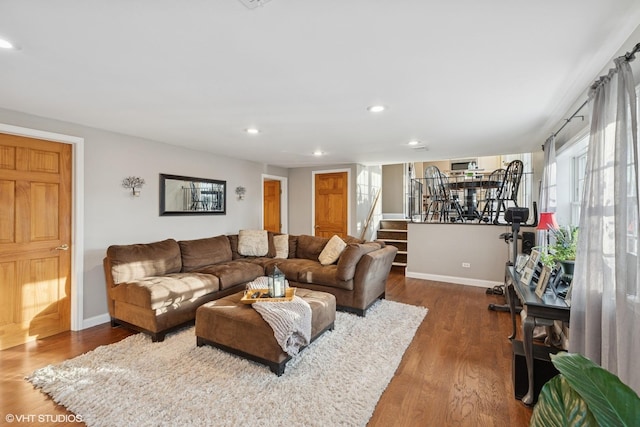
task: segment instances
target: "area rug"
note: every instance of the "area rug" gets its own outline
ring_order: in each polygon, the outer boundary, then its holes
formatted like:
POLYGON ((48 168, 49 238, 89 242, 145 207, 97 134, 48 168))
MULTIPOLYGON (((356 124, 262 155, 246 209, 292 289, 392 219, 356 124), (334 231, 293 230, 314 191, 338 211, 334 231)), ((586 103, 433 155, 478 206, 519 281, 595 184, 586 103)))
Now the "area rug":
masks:
POLYGON ((324 334, 287 364, 284 374, 279 378, 266 367, 208 346, 197 347, 193 327, 168 335, 163 343, 154 343, 144 334, 133 335, 117 343, 101 347, 57 365, 50 365, 36 371, 27 379, 58 403, 82 418, 88 426, 181 426, 185 425, 240 426, 364 426, 369 420, 382 393, 390 381, 415 333, 427 313, 427 309, 381 299, 371 307, 364 318, 340 312, 336 316, 335 329, 324 334))

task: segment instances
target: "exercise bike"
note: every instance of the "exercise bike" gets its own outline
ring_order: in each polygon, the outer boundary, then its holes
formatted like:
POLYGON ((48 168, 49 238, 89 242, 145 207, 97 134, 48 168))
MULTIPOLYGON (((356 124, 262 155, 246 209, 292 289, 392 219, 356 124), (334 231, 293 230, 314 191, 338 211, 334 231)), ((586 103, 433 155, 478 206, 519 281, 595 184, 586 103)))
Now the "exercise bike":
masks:
MULTIPOLYGON (((511 207, 506 210, 504 217, 508 224, 511 224, 511 232, 499 234, 499 238, 504 239, 505 243, 511 245, 510 258, 505 264, 509 266, 515 266, 518 253, 518 239, 524 238, 519 234, 521 225, 536 227, 538 224, 537 204, 533 201, 533 223, 527 223, 529 216, 529 208, 525 207, 511 207)), ((486 290, 487 295, 504 295, 506 283, 486 290)), ((489 310, 505 312, 510 312, 509 306, 505 304, 500 305, 491 303, 488 307, 489 310)), ((516 308, 518 312, 523 308, 519 306, 516 308)))

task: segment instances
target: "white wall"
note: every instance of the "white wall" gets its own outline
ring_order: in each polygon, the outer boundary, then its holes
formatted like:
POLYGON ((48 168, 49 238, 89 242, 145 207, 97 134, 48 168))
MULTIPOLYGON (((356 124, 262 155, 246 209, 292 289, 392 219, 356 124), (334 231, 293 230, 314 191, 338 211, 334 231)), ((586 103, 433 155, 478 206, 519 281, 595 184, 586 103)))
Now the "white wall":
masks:
MULTIPOLYGON (((291 234, 308 234, 313 235, 313 179, 314 172, 349 170, 349 205, 348 234, 359 238, 376 191, 382 186, 382 173, 381 166, 366 166, 355 164, 339 164, 337 165, 325 165, 321 166, 289 169, 289 190, 290 204, 289 229, 291 234)), ((365 238, 371 239, 372 231, 378 224, 381 214, 381 206, 380 201, 374 213, 374 218, 365 238)))
POLYGON ((162 143, 0 109, 0 123, 81 137, 85 139, 84 150, 85 180, 83 194, 78 195, 78 199, 84 203, 84 223, 83 310, 85 320, 103 316, 107 312, 105 284, 102 261, 108 245, 149 242, 168 238, 191 239, 238 232, 240 228, 260 228, 262 205, 262 173, 287 177, 287 170, 253 162, 245 161, 182 148, 162 143), (227 215, 159 217, 159 176, 163 173, 227 180, 227 215), (131 197, 131 191, 120 186, 122 179, 131 175, 143 177, 146 182, 139 197, 131 197), (244 201, 236 200, 234 189, 241 184, 247 189, 244 201))
POLYGON ((350 232, 356 228, 354 208, 356 200, 354 179, 357 175, 356 164, 340 164, 338 165, 326 165, 315 167, 295 168, 289 170, 289 186, 290 204, 292 207, 289 219, 289 233, 297 235, 303 234, 308 235, 313 235, 313 196, 313 173, 321 171, 349 170, 349 195, 350 201, 349 206, 350 210, 348 227, 350 232))
POLYGON ((403 164, 393 164, 391 165, 383 165, 382 168, 383 183, 382 200, 382 213, 389 213, 404 214, 404 168, 405 168, 403 164))
MULTIPOLYGON (((556 137, 556 149, 558 150, 564 145, 568 143, 575 142, 577 135, 584 134, 588 131, 590 117, 590 110, 589 106, 585 106, 578 114, 579 117, 574 118, 556 137)), ((611 59, 598 74, 593 76, 593 81, 603 75, 607 74, 609 69, 614 68, 613 59, 623 55, 633 49, 640 39, 640 24, 615 54, 611 58, 611 59)), ((561 120, 554 126, 553 131, 556 131, 565 125, 565 120, 572 116, 581 105, 587 100, 589 88, 591 84, 585 87, 583 94, 576 99, 571 107, 566 112, 561 120)), ((640 66, 638 66, 638 57, 631 66, 634 76, 636 82, 640 82, 640 66)))
MULTIPOLYGON (((416 278, 484 287, 491 287, 504 283, 505 264, 511 256, 510 246, 498 236, 503 233, 512 231, 510 226, 462 224, 408 223, 408 247, 406 276, 416 278), (463 263, 471 264, 469 268, 462 267, 463 263)), ((522 227, 520 231, 536 231, 529 227, 522 227)))

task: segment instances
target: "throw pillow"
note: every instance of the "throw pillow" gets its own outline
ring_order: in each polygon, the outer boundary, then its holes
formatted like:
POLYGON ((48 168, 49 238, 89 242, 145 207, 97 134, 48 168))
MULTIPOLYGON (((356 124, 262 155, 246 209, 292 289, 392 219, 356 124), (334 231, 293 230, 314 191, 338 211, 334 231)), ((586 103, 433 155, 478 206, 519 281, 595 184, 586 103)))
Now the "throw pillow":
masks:
POLYGON ((273 238, 274 244, 276 249, 276 253, 275 258, 282 258, 286 259, 289 255, 289 234, 283 234, 281 235, 275 235, 273 238))
POLYGON ((332 264, 338 260, 342 252, 346 248, 346 244, 338 235, 334 235, 329 241, 324 248, 320 254, 318 258, 321 264, 326 266, 332 264))
POLYGON ((268 232, 265 230, 240 230, 238 240, 238 252, 244 256, 266 256, 269 250, 268 237, 268 232))

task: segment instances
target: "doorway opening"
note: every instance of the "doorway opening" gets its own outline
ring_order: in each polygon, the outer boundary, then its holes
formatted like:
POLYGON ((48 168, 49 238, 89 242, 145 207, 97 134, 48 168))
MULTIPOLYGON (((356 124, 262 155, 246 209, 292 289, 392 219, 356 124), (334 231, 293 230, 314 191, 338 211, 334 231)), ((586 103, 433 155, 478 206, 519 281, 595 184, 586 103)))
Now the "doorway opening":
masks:
POLYGON ((288 189, 287 178, 279 176, 262 174, 262 179, 262 228, 266 230, 278 233, 288 233, 288 189))

